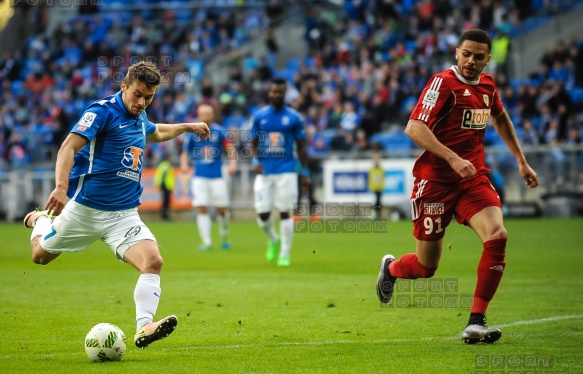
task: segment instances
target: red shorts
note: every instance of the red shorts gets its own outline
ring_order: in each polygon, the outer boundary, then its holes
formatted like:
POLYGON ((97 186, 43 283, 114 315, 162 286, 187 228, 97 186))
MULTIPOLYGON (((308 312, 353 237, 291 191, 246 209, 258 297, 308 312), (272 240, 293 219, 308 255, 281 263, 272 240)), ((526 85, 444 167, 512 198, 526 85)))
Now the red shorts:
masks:
POLYGON ((451 221, 454 214, 458 223, 467 225, 474 215, 487 207, 495 206, 501 208, 500 198, 488 178, 484 174, 470 179, 464 179, 454 184, 445 184, 416 178, 411 198, 412 219, 414 223, 414 235, 418 240, 429 241, 435 241, 441 239, 445 233, 445 229, 451 221))

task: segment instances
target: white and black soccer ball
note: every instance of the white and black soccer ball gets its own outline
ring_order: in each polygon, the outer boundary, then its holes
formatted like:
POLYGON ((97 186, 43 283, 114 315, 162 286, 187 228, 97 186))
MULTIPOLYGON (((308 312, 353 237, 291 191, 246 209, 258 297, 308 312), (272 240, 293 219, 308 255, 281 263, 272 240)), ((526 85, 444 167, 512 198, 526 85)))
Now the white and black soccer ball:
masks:
POLYGON ((86 352, 90 360, 95 362, 110 361, 120 361, 126 352, 126 337, 122 330, 118 327, 109 323, 99 323, 90 330, 86 336, 84 344, 86 352))

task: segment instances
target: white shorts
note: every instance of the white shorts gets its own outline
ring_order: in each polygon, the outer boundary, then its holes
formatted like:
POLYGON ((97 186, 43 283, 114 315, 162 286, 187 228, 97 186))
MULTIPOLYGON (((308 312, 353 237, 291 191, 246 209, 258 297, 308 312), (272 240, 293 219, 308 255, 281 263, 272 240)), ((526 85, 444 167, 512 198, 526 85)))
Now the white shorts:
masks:
POLYGON ((149 229, 141 220, 136 208, 119 211, 106 211, 90 208, 70 200, 65 206, 64 210, 54 219, 51 232, 43 237, 39 238, 39 242, 45 251, 55 254, 66 252, 79 252, 100 238, 114 253, 120 261, 124 261, 123 257, 126 250, 133 245, 144 240, 151 240, 157 243, 156 239, 149 229))
POLYGON ((258 214, 271 212, 274 207, 281 212, 290 212, 297 200, 298 192, 298 176, 295 172, 269 175, 259 174, 255 176, 254 185, 255 209, 258 214))
POLYGON ((227 207, 229 206, 229 198, 228 194, 227 183, 224 178, 214 178, 194 177, 191 181, 191 190, 193 197, 193 206, 196 207, 204 206, 227 207))

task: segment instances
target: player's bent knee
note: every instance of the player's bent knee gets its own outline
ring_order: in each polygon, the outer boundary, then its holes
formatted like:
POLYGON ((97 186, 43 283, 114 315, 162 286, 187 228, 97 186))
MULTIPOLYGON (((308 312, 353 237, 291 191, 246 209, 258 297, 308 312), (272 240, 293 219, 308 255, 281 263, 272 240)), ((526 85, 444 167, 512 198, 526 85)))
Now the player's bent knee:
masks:
POLYGON ((146 261, 145 267, 151 271, 152 272, 159 273, 163 266, 163 259, 161 255, 156 255, 148 258, 146 261))
POLYGON ((32 256, 32 262, 39 265, 44 265, 48 264, 48 261, 45 260, 44 257, 39 255, 35 253, 33 253, 32 256))
POLYGON ((491 236, 491 239, 507 239, 508 237, 508 233, 504 226, 499 226, 501 227, 497 227, 494 231, 491 236))
POLYGON ((37 250, 33 249, 32 254, 32 262, 39 265, 46 265, 56 258, 59 254, 52 254, 47 252, 43 249, 39 247, 39 249, 37 250))

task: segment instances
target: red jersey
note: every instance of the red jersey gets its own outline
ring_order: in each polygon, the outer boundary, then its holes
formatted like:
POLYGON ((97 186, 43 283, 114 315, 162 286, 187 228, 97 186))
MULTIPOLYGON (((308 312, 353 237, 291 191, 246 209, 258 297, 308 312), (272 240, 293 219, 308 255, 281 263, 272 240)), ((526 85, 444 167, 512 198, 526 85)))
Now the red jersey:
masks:
MULTIPOLYGON (((492 76, 482 73, 477 81, 468 81, 459 74, 455 65, 448 69, 432 76, 422 93, 409 119, 424 121, 440 142, 462 158, 471 162, 474 166, 478 175, 488 173, 489 169, 485 166, 485 154, 483 144, 484 135, 487 121, 490 115, 496 116, 503 112, 503 105, 498 95, 496 86, 492 76)), ((460 175, 456 173, 446 161, 425 150, 416 160, 413 170, 413 175, 418 178, 445 183, 455 183, 461 179, 460 175)))

